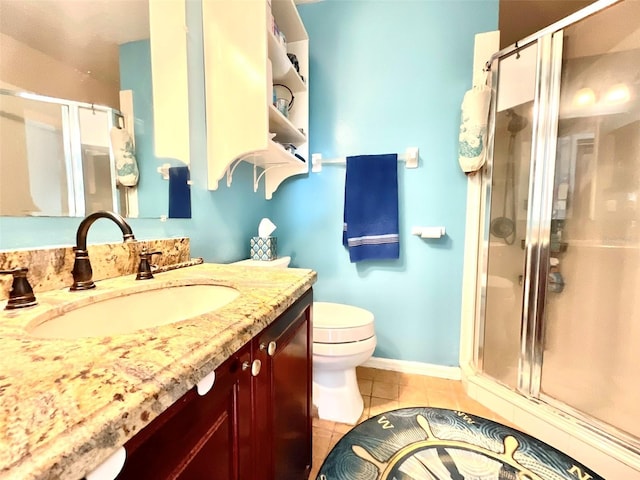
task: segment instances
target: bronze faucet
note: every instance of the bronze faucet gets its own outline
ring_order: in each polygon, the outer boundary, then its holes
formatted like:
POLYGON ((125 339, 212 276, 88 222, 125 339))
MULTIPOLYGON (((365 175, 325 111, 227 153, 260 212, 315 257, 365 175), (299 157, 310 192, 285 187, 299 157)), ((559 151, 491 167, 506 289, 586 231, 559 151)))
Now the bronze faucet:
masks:
POLYGON ((154 278, 152 272, 150 261, 152 255, 160 255, 163 253, 159 251, 151 252, 148 251, 147 247, 144 247, 139 255, 140 259, 136 280, 141 280, 150 279, 154 278))
POLYGON ((87 250, 86 241, 89 228, 98 218, 108 218, 118 225, 123 234, 123 242, 130 242, 135 240, 132 230, 123 217, 116 213, 108 211, 98 211, 89 215, 83 219, 78 228, 76 237, 75 256, 74 266, 72 271, 73 277, 73 283, 69 290, 84 290, 94 288, 95 284, 92 279, 92 268, 87 250))
POLYGON ((32 288, 27 278, 28 269, 25 267, 6 270, 0 270, 0 274, 13 274, 13 281, 8 302, 4 309, 8 310, 32 306, 38 304, 32 288))

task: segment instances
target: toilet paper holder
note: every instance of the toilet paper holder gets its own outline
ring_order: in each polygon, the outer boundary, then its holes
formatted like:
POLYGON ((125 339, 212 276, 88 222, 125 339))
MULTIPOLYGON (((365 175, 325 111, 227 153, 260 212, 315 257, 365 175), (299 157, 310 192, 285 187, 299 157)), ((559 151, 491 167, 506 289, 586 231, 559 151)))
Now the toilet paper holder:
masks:
POLYGON ((433 226, 429 227, 423 226, 414 226, 411 231, 412 235, 416 235, 422 238, 440 238, 446 234, 446 230, 444 226, 433 226))

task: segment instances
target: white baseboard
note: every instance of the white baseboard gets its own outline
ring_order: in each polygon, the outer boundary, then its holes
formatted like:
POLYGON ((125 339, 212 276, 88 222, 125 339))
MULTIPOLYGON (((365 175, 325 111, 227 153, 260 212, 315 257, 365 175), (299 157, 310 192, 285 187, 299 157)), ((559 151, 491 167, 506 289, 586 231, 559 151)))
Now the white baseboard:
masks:
POLYGON ((461 371, 459 367, 451 367, 425 363, 419 362, 372 357, 361 366, 366 367, 395 371, 405 373, 424 375, 448 379, 457 380, 461 380, 461 371))

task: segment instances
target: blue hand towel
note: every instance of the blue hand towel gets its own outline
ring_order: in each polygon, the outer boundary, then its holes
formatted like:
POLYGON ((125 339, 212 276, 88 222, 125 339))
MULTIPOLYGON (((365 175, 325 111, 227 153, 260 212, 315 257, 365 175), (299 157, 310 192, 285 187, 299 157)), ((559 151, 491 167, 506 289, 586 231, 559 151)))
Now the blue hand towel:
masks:
POLYGON ((399 259, 398 187, 397 174, 397 154, 386 154, 384 155, 366 155, 347 157, 345 191, 343 244, 348 248, 351 262, 373 259, 399 259))
POLYGON ((179 167, 169 167, 169 206, 168 210, 169 218, 191 218, 191 195, 189 182, 190 176, 189 167, 185 166, 179 167))

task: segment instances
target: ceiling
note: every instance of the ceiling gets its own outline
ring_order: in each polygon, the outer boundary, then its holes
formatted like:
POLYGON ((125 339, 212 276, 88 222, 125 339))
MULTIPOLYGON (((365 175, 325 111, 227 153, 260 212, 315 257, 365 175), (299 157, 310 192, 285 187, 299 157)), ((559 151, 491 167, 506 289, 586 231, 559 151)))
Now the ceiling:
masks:
MULTIPOLYGON (((0 0, 0 31, 60 61, 71 65, 85 73, 89 72, 94 77, 110 83, 119 83, 118 60, 118 45, 149 37, 148 0, 0 0)), ((594 2, 594 0, 499 0, 499 28, 501 33, 500 49, 507 46, 594 2)), ((298 0, 299 3, 316 0, 298 0)))
POLYGON ((504 48, 526 37, 577 11, 594 2, 596 0, 499 0, 499 14, 500 48, 504 48))
POLYGON ((84 73, 91 72, 92 76, 104 81, 119 83, 118 61, 118 45, 149 37, 148 0, 0 0, 0 32, 13 38, 60 61, 71 65, 84 73))

